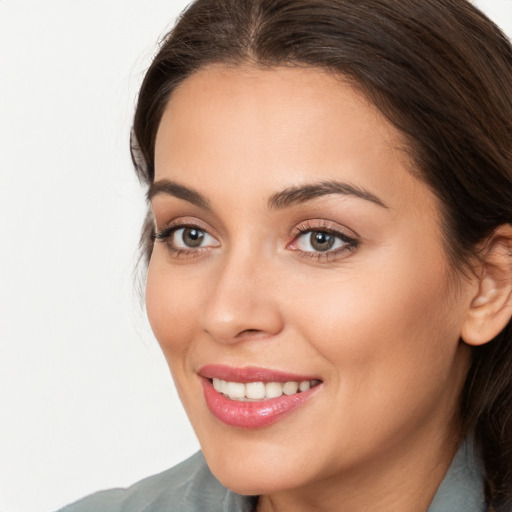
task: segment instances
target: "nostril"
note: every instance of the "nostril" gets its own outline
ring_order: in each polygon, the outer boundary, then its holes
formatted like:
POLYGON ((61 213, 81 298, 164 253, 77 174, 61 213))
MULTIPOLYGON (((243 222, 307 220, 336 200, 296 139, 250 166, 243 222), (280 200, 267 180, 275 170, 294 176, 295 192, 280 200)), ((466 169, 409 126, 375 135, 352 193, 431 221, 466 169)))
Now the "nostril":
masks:
POLYGON ((254 337, 256 335, 262 334, 262 331, 257 329, 247 329, 242 331, 235 337, 240 338, 242 338, 246 336, 254 337))

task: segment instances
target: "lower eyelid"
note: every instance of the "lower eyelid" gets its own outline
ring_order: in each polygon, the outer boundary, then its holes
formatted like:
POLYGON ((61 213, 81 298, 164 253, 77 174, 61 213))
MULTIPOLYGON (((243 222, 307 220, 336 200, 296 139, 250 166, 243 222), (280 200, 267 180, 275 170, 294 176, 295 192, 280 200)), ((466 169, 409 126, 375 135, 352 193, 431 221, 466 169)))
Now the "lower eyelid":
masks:
MULTIPOLYGON (((326 261, 342 258, 344 253, 352 252, 359 244, 359 240, 339 230, 326 225, 301 225, 296 228, 296 232, 293 236, 293 240, 286 247, 294 251, 302 257, 312 260, 321 261, 326 261), (336 240, 333 248, 322 250, 305 250, 297 246, 298 239, 303 236, 308 236, 316 232, 323 232, 332 235, 336 240)), ((198 223, 194 222, 181 221, 174 223, 160 230, 157 229, 154 237, 155 241, 159 241, 164 243, 174 258, 181 259, 193 258, 199 256, 212 248, 220 247, 222 244, 215 235, 211 234, 210 230, 198 223), (206 234, 204 244, 196 247, 190 247, 183 243, 177 243, 173 240, 179 231, 189 228, 196 229, 206 234)))
POLYGON ((295 252, 298 257, 314 262, 323 263, 333 262, 348 256, 359 247, 360 243, 359 239, 348 235, 345 233, 327 226, 300 226, 292 241, 287 247, 295 252), (302 236, 308 236, 316 232, 321 232, 328 233, 335 237, 340 243, 335 243, 339 247, 330 248, 323 251, 319 250, 304 250, 297 246, 298 239, 302 236))
POLYGON ((211 249, 218 247, 221 245, 217 238, 206 229, 195 223, 188 223, 186 224, 181 223, 169 226, 156 234, 156 240, 163 243, 172 258, 178 260, 185 259, 192 259, 200 256, 206 253, 211 249), (202 244, 197 246, 187 246, 185 242, 179 239, 185 229, 194 229, 204 233, 204 238, 202 244), (177 241, 175 237, 178 237, 177 241))

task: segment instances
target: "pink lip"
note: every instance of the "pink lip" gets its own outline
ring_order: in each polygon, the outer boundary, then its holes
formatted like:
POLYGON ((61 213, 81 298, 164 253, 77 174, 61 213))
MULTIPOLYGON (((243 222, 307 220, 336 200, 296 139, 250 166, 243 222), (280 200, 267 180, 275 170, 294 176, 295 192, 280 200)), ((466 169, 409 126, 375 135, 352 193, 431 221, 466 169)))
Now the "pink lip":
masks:
POLYGON ((238 368, 225 365, 212 365, 214 364, 201 367, 198 372, 200 376, 209 379, 216 378, 232 382, 246 383, 251 382, 281 382, 283 383, 292 381, 297 382, 305 381, 320 380, 318 377, 310 375, 300 375, 285 372, 250 366, 238 368))
POLYGON ((295 375, 258 368, 249 367, 241 368, 235 368, 219 365, 209 365, 201 368, 200 372, 206 403, 209 409, 216 418, 228 425, 235 427, 250 429, 268 426, 301 407, 322 388, 321 384, 315 386, 306 391, 287 396, 283 394, 281 397, 252 402, 247 402, 232 400, 215 390, 210 379, 217 378, 234 382, 278 382, 314 380, 314 378, 295 375))

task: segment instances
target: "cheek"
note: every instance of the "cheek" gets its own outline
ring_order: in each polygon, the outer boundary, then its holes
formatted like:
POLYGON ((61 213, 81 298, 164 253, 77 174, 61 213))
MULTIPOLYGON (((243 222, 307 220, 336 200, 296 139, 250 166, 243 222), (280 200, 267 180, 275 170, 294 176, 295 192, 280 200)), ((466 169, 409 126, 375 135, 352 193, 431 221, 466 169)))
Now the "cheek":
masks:
POLYGON ((352 440, 353 446, 345 447, 347 460, 359 451, 366 453, 388 446, 412 432, 435 425, 439 428, 446 428, 455 407, 459 390, 464 378, 464 368, 459 366, 457 330, 449 317, 442 280, 429 278, 418 279, 398 266, 394 273, 388 265, 386 272, 361 274, 354 272, 346 279, 329 285, 328 292, 311 294, 307 303, 299 305, 302 315, 295 315, 295 323, 303 327, 299 338, 308 340, 315 352, 309 359, 329 369, 326 380, 331 403, 341 404, 332 408, 332 443, 344 443, 340 436, 352 440), (401 274, 405 279, 396 279, 401 274))
POLYGON ((146 289, 146 305, 148 318, 154 334, 172 371, 184 360, 187 351, 194 331, 197 325, 198 309, 198 299, 200 291, 194 289, 193 281, 186 280, 175 271, 171 272, 168 265, 154 257, 149 265, 146 289))
POLYGON ((399 254, 389 251, 371 265, 352 266, 334 276, 326 275, 323 282, 317 280, 314 287, 308 286, 308 292, 295 299, 295 323, 302 327, 302 338, 310 340, 318 356, 330 362, 337 381, 341 383, 340 389, 358 396, 374 397, 375 402, 393 404, 400 401, 401 397, 426 394, 429 388, 440 387, 449 377, 459 340, 458 316, 451 294, 448 290, 444 260, 434 251, 431 255, 402 250, 399 254))

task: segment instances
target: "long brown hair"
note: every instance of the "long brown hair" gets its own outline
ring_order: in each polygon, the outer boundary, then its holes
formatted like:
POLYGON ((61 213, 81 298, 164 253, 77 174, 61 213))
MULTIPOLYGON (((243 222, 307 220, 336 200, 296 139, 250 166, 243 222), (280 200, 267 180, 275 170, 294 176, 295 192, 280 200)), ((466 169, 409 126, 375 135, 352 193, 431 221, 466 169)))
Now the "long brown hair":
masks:
MULTIPOLYGON (((250 63, 260 66, 293 65, 318 67, 342 75, 360 89, 404 135, 419 177, 433 190, 442 204, 444 240, 448 255, 455 268, 461 268, 482 241, 499 225, 512 222, 512 49, 509 41, 494 24, 466 0, 197 0, 184 11, 175 27, 165 38, 142 83, 135 115, 131 143, 134 165, 141 181, 149 186, 154 180, 154 150, 156 134, 164 108, 175 87, 198 69, 213 63, 237 64, 250 63)), ((512 501, 512 328, 510 323, 491 343, 473 349, 473 360, 460 401, 460 415, 465 431, 472 434, 481 448, 486 468, 487 496, 490 509, 512 501)), ((149 215, 143 230, 142 245, 148 259, 152 249, 152 223, 149 215)))

